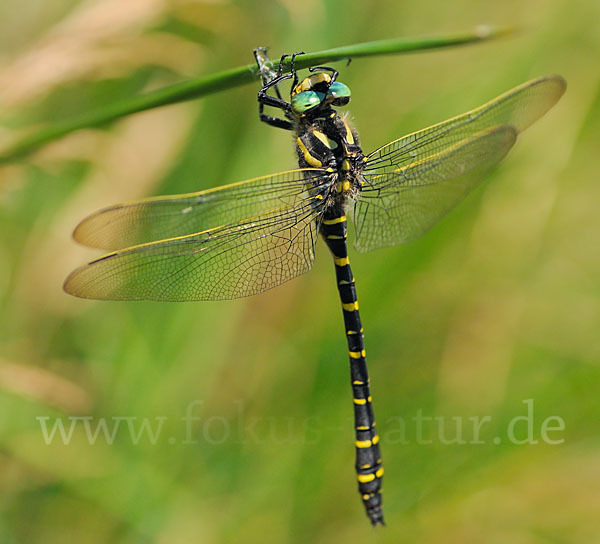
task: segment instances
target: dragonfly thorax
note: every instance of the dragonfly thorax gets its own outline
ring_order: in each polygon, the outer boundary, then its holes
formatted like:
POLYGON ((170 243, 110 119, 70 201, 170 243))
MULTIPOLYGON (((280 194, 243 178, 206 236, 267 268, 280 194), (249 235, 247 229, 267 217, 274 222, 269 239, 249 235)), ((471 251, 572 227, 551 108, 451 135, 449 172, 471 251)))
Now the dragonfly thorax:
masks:
POLYGON ((362 173, 365 163, 364 156, 358 140, 358 135, 346 118, 332 110, 328 116, 311 119, 300 119, 296 125, 296 149, 300 168, 316 168, 324 170, 322 175, 329 179, 329 183, 323 185, 323 192, 329 195, 333 201, 340 202, 356 197, 360 191, 364 182, 362 173))

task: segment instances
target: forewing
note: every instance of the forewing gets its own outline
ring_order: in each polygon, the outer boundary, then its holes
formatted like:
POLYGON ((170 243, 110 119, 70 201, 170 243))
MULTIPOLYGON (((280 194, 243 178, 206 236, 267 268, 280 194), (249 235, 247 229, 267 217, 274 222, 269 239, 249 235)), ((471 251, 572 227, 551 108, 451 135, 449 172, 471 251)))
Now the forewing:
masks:
POLYGON ((377 170, 379 174, 384 169, 391 169, 417 161, 422 161, 463 140, 470 138, 483 131, 496 126, 510 125, 519 133, 523 131, 552 107, 566 90, 566 83, 561 76, 548 76, 529 81, 503 94, 480 107, 458 116, 395 140, 367 155, 366 172, 377 170))
POLYGON ((306 194, 292 206, 287 206, 239 223, 213 229, 200 233, 136 246, 106 255, 76 270, 67 278, 64 287, 69 294, 84 298, 111 300, 136 300, 181 301, 230 299, 256 294, 281 284, 309 270, 312 265, 323 203, 306 194))
POLYGON ((468 193, 506 154, 515 142, 516 132, 512 126, 503 126, 491 129, 448 148, 426 159, 371 178, 374 187, 365 186, 354 208, 354 220, 357 235, 355 245, 358 251, 365 252, 377 248, 407 242, 416 238, 425 232, 465 197, 468 193))
POLYGON ((354 217, 357 233, 355 245, 358 251, 369 251, 376 248, 403 243, 420 236, 463 199, 466 195, 506 153, 513 144, 517 134, 529 126, 553 106, 564 92, 566 84, 560 76, 551 76, 533 80, 507 92, 479 108, 396 140, 368 155, 364 173, 366 183, 355 204, 354 217))
POLYGON ((275 210, 295 205, 300 199, 304 198, 308 179, 314 186, 322 182, 321 171, 317 169, 298 169, 194 193, 150 198, 116 205, 100 210, 83 220, 75 229, 74 238, 84 245, 109 250, 116 250, 136 245, 199 233, 211 229, 231 224, 275 210))

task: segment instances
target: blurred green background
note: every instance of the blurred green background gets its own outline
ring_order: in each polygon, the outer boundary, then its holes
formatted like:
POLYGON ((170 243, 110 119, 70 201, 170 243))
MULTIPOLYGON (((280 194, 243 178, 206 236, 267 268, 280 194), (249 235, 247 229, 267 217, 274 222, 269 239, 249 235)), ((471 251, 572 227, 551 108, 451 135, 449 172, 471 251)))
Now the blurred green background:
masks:
MULTIPOLYGON (((23 127, 70 117, 160 86, 252 62, 251 50, 259 45, 271 46, 271 56, 391 37, 466 31, 481 23, 518 25, 520 34, 483 44, 418 54, 365 59, 337 65, 354 94, 350 108, 366 152, 401 135, 470 109, 533 77, 556 72, 568 79, 568 92, 553 110, 521 137, 515 149, 484 185, 422 239, 402 247, 351 255, 360 300, 385 467, 384 500, 387 528, 373 531, 363 512, 355 482, 351 399, 345 342, 331 259, 321 241, 313 271, 260 297, 221 303, 109 303, 72 299, 61 291, 62 280, 76 266, 99 254, 74 243, 69 234, 80 219, 102 206, 151 195, 194 191, 294 167, 291 137, 257 121, 256 84, 126 118, 107 129, 80 131, 17 163, 0 167, 0 543, 58 543, 367 542, 592 543, 600 539, 600 369, 599 143, 600 139, 600 3, 590 0, 365 2, 136 0, 4 0, 0 5, 0 145, 23 127), (512 418, 526 415, 530 398, 535 444, 515 444, 506 438, 512 418), (465 442, 473 442, 470 417, 487 418, 478 444, 447 444, 462 423, 465 442), (59 421, 74 431, 66 445, 57 433, 47 445, 41 428, 59 421), (553 415, 564 421, 564 430, 547 433, 560 445, 542 440, 542 422, 553 415), (116 433, 110 441, 101 432, 92 445, 85 432, 103 421, 116 433), (160 436, 131 439, 129 425, 139 432, 144 418, 160 436), (416 434, 417 415, 439 419, 425 423, 421 441, 416 434)), ((514 427, 520 438, 527 434, 523 420, 514 427)))

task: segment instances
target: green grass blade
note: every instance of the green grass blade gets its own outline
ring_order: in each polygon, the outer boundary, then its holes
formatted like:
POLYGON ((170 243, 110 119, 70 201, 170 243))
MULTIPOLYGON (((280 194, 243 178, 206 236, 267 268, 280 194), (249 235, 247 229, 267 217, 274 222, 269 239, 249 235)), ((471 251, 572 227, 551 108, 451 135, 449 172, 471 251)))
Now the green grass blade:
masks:
MULTIPOLYGON (((30 132, 17 139, 0 152, 0 164, 10 162, 23 157, 46 144, 58 139, 79 129, 102 126, 128 115, 158 107, 182 102, 249 83, 260 78, 255 64, 240 67, 183 82, 138 96, 63 122, 52 124, 30 132)), ((510 29, 481 26, 470 32, 461 34, 400 38, 350 45, 303 55, 296 60, 296 66, 300 69, 318 64, 362 57, 414 52, 474 43, 504 36, 512 32, 510 29)), ((279 61, 274 61, 274 70, 279 66, 279 61)), ((285 59, 284 66, 289 67, 289 59, 285 59)))

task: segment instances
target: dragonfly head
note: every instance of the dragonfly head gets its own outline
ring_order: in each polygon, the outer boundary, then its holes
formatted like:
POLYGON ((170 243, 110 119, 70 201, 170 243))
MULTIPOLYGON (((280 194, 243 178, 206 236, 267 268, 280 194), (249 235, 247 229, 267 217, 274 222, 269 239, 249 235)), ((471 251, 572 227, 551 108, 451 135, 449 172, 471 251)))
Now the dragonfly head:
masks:
POLYGON ((298 116, 302 117, 310 113, 329 108, 331 106, 344 106, 350 101, 351 91, 346 85, 338 81, 328 73, 324 72, 314 73, 304 79, 292 89, 291 96, 291 105, 293 113, 298 116))

